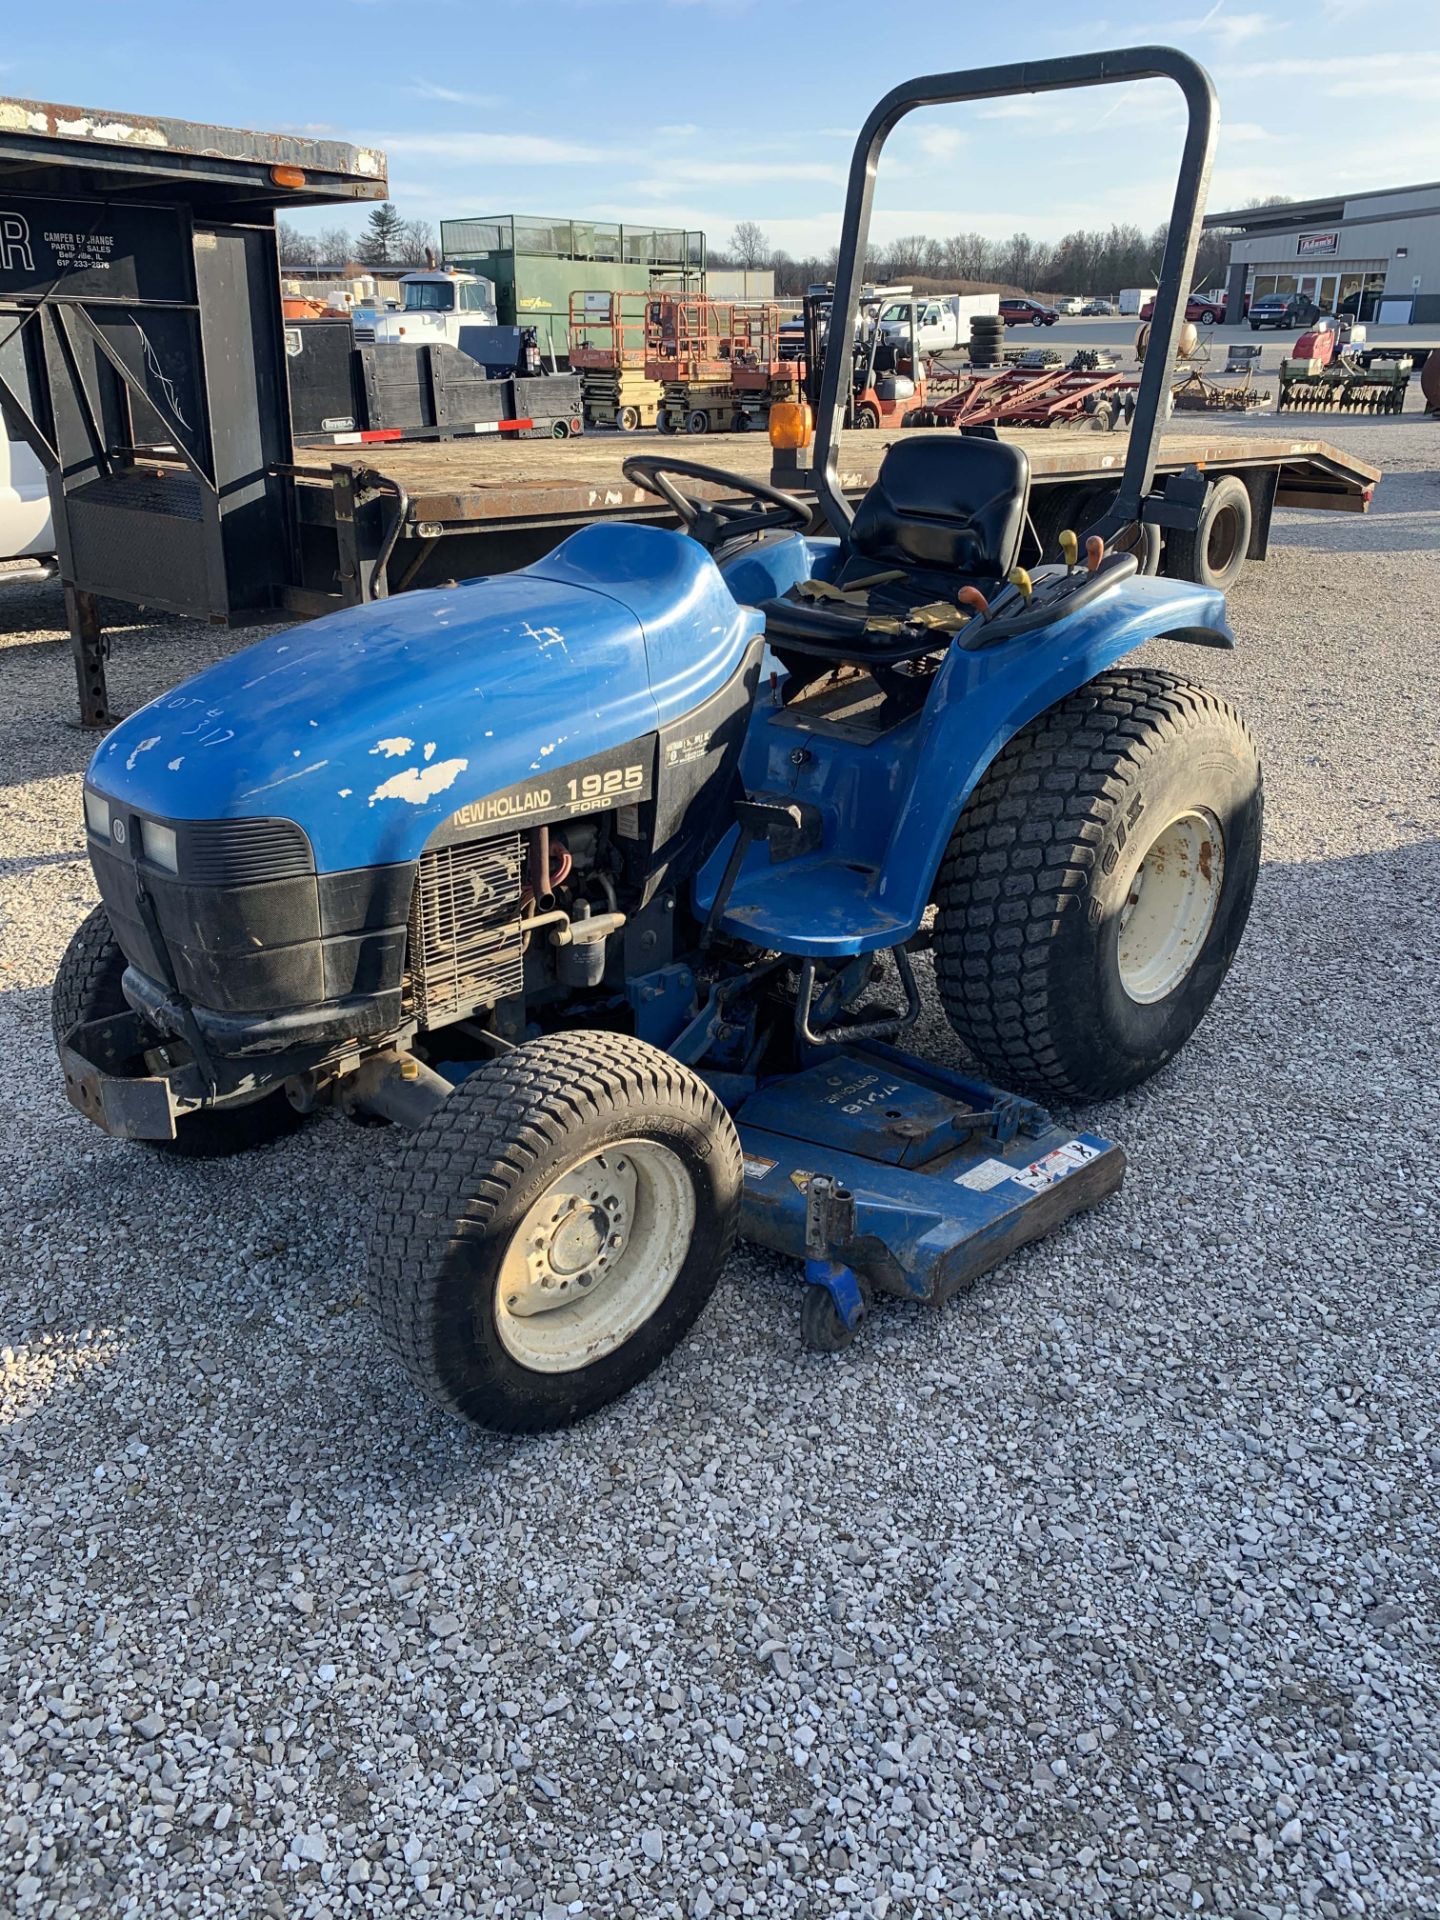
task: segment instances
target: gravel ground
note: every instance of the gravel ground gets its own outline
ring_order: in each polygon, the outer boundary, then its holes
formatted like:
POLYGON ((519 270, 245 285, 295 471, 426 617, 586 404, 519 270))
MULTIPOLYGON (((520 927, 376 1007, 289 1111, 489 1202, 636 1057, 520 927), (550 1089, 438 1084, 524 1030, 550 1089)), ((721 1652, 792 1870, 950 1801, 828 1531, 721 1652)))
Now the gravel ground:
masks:
MULTIPOLYGON (((360 1202, 386 1138, 330 1120, 239 1163, 184 1167, 104 1140, 62 1102, 47 1036, 48 981, 93 892, 79 839, 80 773, 92 743, 65 723, 74 693, 54 590, 0 597, 4 835, 0 891, 0 1298, 4 1617, 0 1627, 0 1910, 27 1915, 793 1915, 1426 1915, 1440 1907, 1440 1568, 1437 1564, 1435 916, 1440 887, 1440 673, 1435 648, 1440 426, 1415 419, 1324 426, 1389 470, 1371 517, 1280 515, 1274 554, 1233 596, 1239 652, 1167 657, 1231 695, 1261 737, 1269 791, 1268 854, 1248 939, 1216 1010, 1180 1061, 1144 1090, 1091 1114, 1132 1156, 1125 1191, 940 1313, 883 1309, 838 1361, 801 1353, 794 1269, 742 1249, 694 1336, 650 1384, 577 1432, 527 1443, 478 1438, 426 1410, 377 1351, 361 1298, 360 1202)), ((129 707, 233 643, 196 628, 146 623, 118 633, 111 688, 129 707)), ((953 1060, 949 1031, 931 1016, 921 1046, 953 1060)))

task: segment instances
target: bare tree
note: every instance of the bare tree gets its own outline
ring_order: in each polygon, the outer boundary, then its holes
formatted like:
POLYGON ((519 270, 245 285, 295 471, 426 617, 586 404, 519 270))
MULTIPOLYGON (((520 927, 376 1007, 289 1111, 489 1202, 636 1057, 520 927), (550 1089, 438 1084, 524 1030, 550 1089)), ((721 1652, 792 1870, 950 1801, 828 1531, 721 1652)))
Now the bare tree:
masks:
POLYGON ((399 229, 396 241, 397 258, 408 264, 417 265, 424 262, 427 250, 434 252, 437 248, 436 232, 432 223, 421 218, 415 218, 403 223, 399 229))
POLYGON ((357 258, 357 240, 349 229, 339 226, 323 230, 312 237, 309 259, 315 264, 339 269, 357 258))
POLYGON ((289 221, 282 219, 278 222, 277 235, 279 258, 282 266, 294 266, 312 264, 315 260, 316 236, 304 231, 289 221))
POLYGON ((757 269, 767 264, 772 256, 768 237, 756 222, 746 220, 737 223, 732 232, 730 248, 738 266, 745 269, 757 269))

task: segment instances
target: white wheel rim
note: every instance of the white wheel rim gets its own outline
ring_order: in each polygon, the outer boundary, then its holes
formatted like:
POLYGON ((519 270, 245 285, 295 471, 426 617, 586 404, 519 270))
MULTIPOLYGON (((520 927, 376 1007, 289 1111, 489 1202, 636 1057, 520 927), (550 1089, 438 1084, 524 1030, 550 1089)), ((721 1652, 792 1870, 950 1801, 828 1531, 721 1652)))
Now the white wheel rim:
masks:
POLYGON ((624 1344, 653 1316, 672 1288, 690 1248, 697 1216, 693 1184, 677 1154, 655 1142, 632 1139, 614 1143, 583 1159, 551 1183, 514 1231, 502 1260, 495 1297, 495 1321, 500 1340, 510 1356, 531 1370, 550 1373, 577 1371, 592 1365, 624 1344))
POLYGON ((1130 999, 1148 1005, 1171 994, 1191 970, 1213 923, 1223 883, 1224 839, 1217 817, 1206 809, 1191 809, 1173 818, 1153 839, 1135 871, 1120 915, 1118 962, 1122 985, 1130 999))

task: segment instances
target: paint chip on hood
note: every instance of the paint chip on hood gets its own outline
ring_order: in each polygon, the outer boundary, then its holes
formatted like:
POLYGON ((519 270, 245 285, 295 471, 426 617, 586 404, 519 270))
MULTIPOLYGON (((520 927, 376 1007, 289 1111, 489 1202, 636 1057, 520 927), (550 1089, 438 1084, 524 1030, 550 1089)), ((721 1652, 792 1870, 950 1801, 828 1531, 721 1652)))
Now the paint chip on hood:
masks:
POLYGON ((448 789, 468 766, 468 759, 459 758, 433 763, 424 767, 410 767, 384 781, 370 796, 369 805, 383 799, 402 799, 413 805, 423 805, 437 794, 448 789))

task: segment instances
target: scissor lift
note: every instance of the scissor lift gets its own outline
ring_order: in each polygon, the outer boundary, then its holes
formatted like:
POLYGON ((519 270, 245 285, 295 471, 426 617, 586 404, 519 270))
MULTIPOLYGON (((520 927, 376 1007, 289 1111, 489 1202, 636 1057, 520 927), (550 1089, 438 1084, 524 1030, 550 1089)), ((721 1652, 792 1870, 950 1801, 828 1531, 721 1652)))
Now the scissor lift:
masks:
POLYGON ((660 381, 649 376, 646 367, 650 344, 652 297, 647 293, 581 290, 570 295, 568 363, 581 377, 586 425, 612 426, 627 433, 655 425, 663 394, 660 381))

